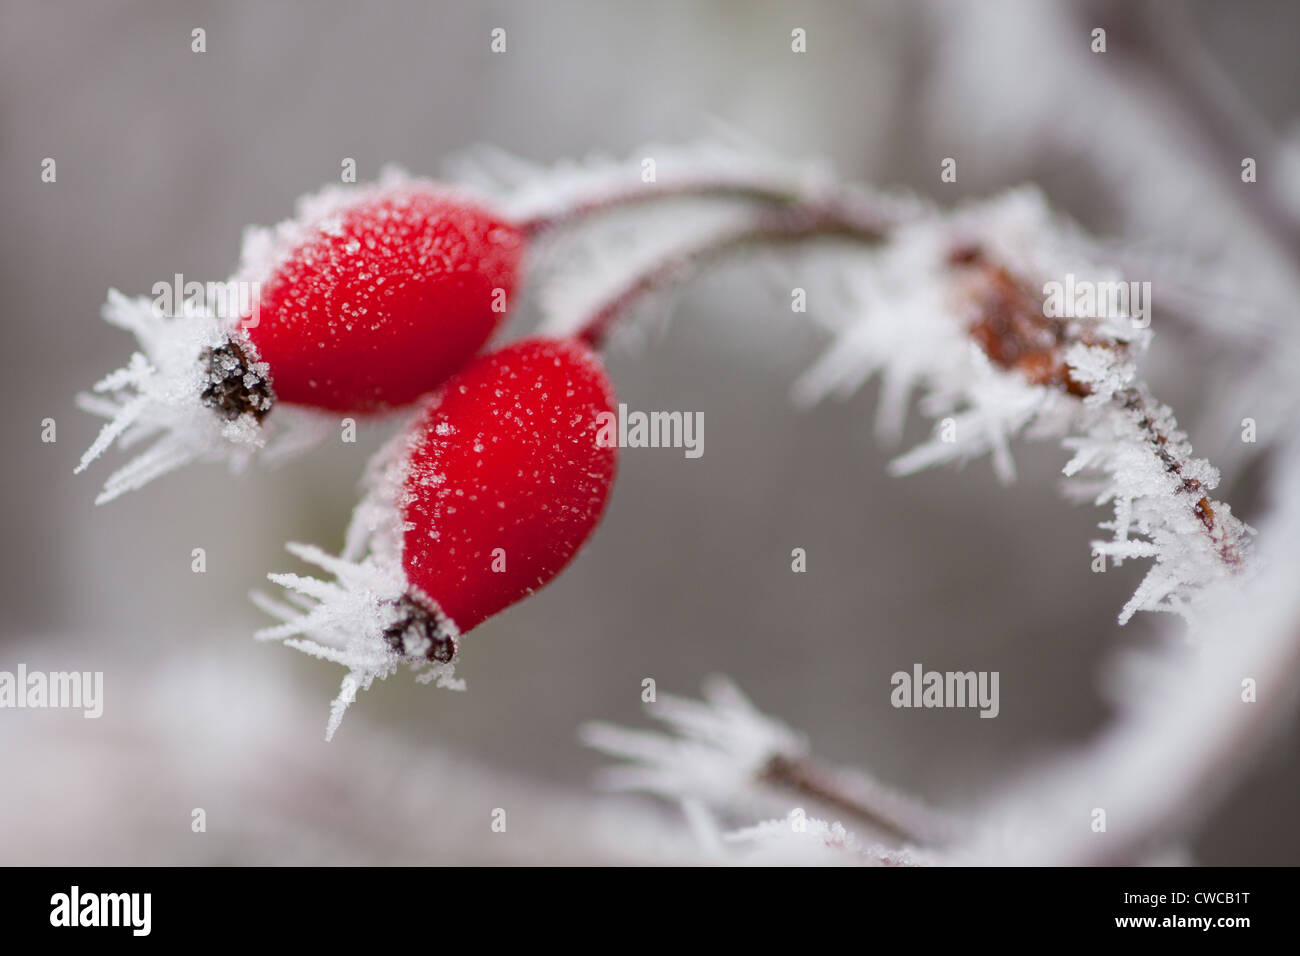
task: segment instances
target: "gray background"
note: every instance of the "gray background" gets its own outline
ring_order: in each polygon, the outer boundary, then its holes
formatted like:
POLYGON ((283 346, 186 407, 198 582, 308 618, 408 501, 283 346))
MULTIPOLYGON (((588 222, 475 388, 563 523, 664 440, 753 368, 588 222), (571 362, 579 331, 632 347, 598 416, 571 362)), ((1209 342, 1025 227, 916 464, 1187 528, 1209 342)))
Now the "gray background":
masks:
MULTIPOLYGON (((1025 765, 1086 737, 1104 721, 1103 660, 1110 649, 1149 640, 1157 625, 1143 618, 1120 630, 1114 616, 1144 569, 1089 575, 1086 546, 1102 513, 1060 501, 1058 447, 1018 445, 1019 484, 998 486, 986 461, 896 481, 870 432, 875 386, 847 401, 799 411, 788 388, 826 341, 742 266, 725 269, 682 294, 663 338, 608 358, 621 398, 633 407, 704 411, 707 453, 698 461, 659 451, 627 451, 606 521, 580 560, 548 589, 476 631, 461 668, 471 692, 459 696, 415 686, 405 674, 363 695, 341 731, 401 742, 391 750, 331 749, 318 739, 338 669, 248 639, 265 622, 245 597, 271 571, 293 567, 284 540, 339 547, 364 461, 380 436, 365 427, 359 445, 330 445, 279 470, 233 479, 218 467, 195 467, 98 509, 91 499, 114 459, 77 478, 71 470, 98 427, 72 397, 130 354, 128 337, 97 319, 108 287, 139 294, 175 273, 216 280, 230 273, 243 225, 283 219, 296 196, 336 177, 342 157, 355 157, 363 179, 391 160, 430 175, 449 153, 487 142, 540 162, 698 137, 719 120, 789 155, 827 158, 849 179, 913 188, 945 202, 1039 177, 1062 207, 1102 230, 1115 220, 1085 173, 994 149, 960 151, 979 132, 928 123, 923 90, 935 58, 926 18, 946 13, 900 3, 186 3, 5 3, 0 17, 0 254, 4 317, 0 668, 104 670, 108 692, 104 719, 0 713, 7 811, 0 819, 0 861, 264 860, 247 831, 247 816, 284 801, 320 824, 302 838, 280 836, 276 860, 408 859, 376 806, 341 806, 344 781, 390 773, 398 760, 444 760, 582 793, 600 759, 577 744, 575 727, 593 717, 638 724, 640 680, 692 695, 707 674, 728 673, 766 709, 809 733, 818 752, 950 806, 966 806, 1025 765), (919 660, 928 667, 1001 671, 1001 717, 890 708, 888 675, 919 660), (107 781, 85 770, 104 747, 138 790, 166 793, 122 841, 107 781), (278 742, 284 753, 214 746, 218 722, 271 712, 274 694, 304 703, 304 717, 247 731, 278 742), (372 813, 370 848, 329 845, 329 819, 372 813), (190 806, 223 807, 200 847, 189 832, 190 806), (964 164, 958 186, 940 187, 937 160, 951 154, 964 164), (311 768, 285 793, 283 753, 311 768), (209 696, 215 673, 223 696, 197 719, 188 704, 209 696), (809 30, 809 54, 789 54, 790 27, 809 30), (510 52, 490 55, 488 31, 506 26, 510 52), (158 736, 183 726, 184 763, 158 736), (790 548, 808 549, 809 573, 790 574, 790 548), (192 27, 207 29, 207 54, 190 53, 192 27), (208 573, 190 573, 192 548, 207 549, 208 573), (58 420, 57 444, 40 443, 40 421, 58 420), (40 161, 57 158, 58 183, 41 183, 40 161)), ((1286 4, 1192 5, 1192 20, 1264 112, 1282 124, 1297 115, 1296 8, 1286 4)), ((1220 863, 1294 863, 1300 856, 1293 732, 1213 819, 1194 848, 1197 860, 1220 863)), ((1152 383, 1195 424, 1202 404, 1187 345, 1174 333, 1158 340, 1152 383)), ((432 846, 425 861, 495 860, 486 829, 453 850, 432 846)), ((459 778, 450 769, 410 799, 450 806, 459 778)), ((1228 473, 1224 494, 1250 512, 1250 475, 1228 473)), ((479 821, 483 807, 462 800, 463 819, 479 821)), ((906 441, 922 438, 927 425, 913 418, 906 441)))

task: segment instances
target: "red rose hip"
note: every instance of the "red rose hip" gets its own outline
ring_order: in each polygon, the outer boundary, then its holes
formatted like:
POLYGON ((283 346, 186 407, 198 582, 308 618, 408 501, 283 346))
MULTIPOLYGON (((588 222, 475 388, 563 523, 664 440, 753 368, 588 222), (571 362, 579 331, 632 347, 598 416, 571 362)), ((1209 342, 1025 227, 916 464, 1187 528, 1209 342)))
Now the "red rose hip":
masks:
POLYGON ((409 500, 404 509, 403 568, 412 589, 430 597, 462 633, 546 584, 569 562, 594 529, 603 512, 615 473, 617 449, 597 443, 601 413, 612 413, 613 391, 596 355, 578 341, 525 340, 482 357, 451 379, 416 427, 406 480, 409 500))
POLYGON ((264 639, 286 639, 290 645, 349 667, 326 734, 330 737, 356 692, 405 663, 445 686, 458 686, 452 665, 464 633, 547 584, 571 561, 595 529, 605 509, 616 470, 617 447, 602 439, 615 406, 614 391, 596 354, 579 340, 529 339, 481 356, 449 379, 381 457, 371 476, 371 489, 355 513, 342 559, 310 547, 291 543, 289 551, 336 574, 333 584, 282 573, 269 578, 309 599, 307 612, 260 597, 258 604, 285 622, 260 633, 264 639))
POLYGON ((257 321, 245 331, 260 360, 267 363, 277 400, 340 411, 374 411, 405 405, 433 389, 484 345, 505 315, 519 278, 524 239, 516 228, 486 210, 428 184, 415 184, 381 192, 319 220, 262 283, 257 321))
POLYGON ((487 209, 427 181, 403 180, 370 187, 334 188, 302 201, 297 219, 246 235, 242 268, 233 280, 206 288, 186 282, 184 307, 111 291, 104 318, 135 333, 140 347, 127 366, 104 379, 78 401, 88 410, 109 420, 81 461, 79 472, 117 440, 125 447, 154 436, 154 444, 108 478, 98 501, 105 501, 189 462, 226 460, 238 470, 267 444, 269 453, 295 451, 320 440, 337 425, 319 412, 369 414, 407 405, 431 391, 472 358, 503 320, 519 282, 525 243, 522 231, 487 209))

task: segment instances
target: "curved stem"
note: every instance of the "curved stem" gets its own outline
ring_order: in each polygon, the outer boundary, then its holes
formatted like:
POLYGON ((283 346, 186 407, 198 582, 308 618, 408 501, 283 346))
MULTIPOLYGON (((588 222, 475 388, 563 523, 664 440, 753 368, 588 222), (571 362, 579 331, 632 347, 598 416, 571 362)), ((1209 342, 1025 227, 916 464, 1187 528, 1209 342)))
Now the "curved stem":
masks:
POLYGON ((645 183, 632 188, 613 190, 574 202, 562 209, 533 215, 516 224, 529 238, 554 229, 567 227, 596 215, 658 201, 686 198, 743 200, 779 211, 818 209, 823 216, 836 219, 849 231, 882 234, 899 220, 897 211, 885 209, 879 199, 845 187, 825 188, 815 192, 783 180, 738 176, 734 178, 705 178, 667 183, 645 183))
POLYGON ((740 226, 679 250, 661 260, 617 290, 591 312, 575 335, 593 348, 601 348, 614 321, 646 296, 666 286, 683 281, 717 260, 746 250, 819 238, 835 238, 877 243, 886 239, 888 228, 879 214, 870 224, 857 212, 845 209, 836 203, 798 203, 758 214, 740 226))

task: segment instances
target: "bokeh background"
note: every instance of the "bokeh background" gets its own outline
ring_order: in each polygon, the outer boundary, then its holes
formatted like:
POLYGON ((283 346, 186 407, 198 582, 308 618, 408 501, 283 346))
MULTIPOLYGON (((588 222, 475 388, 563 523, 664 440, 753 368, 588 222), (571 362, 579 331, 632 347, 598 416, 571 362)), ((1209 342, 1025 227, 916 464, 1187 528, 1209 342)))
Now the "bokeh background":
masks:
MULTIPOLYGON (((389 162, 434 175, 448 156, 483 142, 543 163, 598 152, 632 156, 644 142, 689 142, 725 126, 789 156, 823 158, 849 179, 914 190, 946 204, 1030 180, 1092 229, 1175 251, 1212 255, 1262 289, 1269 260, 1233 231, 1241 210, 1205 186, 1175 100, 1163 101, 1118 49, 1097 57, 1086 49, 1091 25, 1126 26, 1129 5, 1000 3, 571 2, 8 2, 0 10, 0 252, 4 312, 0 588, 0 668, 103 670, 106 713, 0 712, 0 863, 625 862, 691 853, 673 810, 596 793, 590 778, 603 759, 580 746, 575 729, 594 717, 641 725, 640 681, 653 676, 660 691, 694 694, 707 674, 730 674, 763 708, 809 734, 817 752, 949 807, 969 807, 1025 768, 1096 732, 1110 713, 1104 688, 1110 651, 1151 640, 1160 622, 1114 623, 1144 568, 1089 574, 1087 545, 1103 512, 1063 504, 1057 486, 1064 453, 1055 446, 1018 446, 1019 483, 1000 487, 986 461, 897 481, 870 430, 875 386, 846 401, 799 410, 788 390, 826 340, 749 266, 725 267, 679 295, 663 333, 608 358, 621 398, 633 407, 703 411, 707 452, 695 461, 670 451, 628 450, 604 525, 575 565, 549 588, 476 631, 460 665, 469 693, 435 692, 401 675, 362 695, 333 745, 320 740, 338 669, 249 638, 265 621, 246 598, 268 571, 295 568, 286 539, 338 549, 365 461, 382 437, 377 427, 277 469, 233 478, 218 467, 192 467, 99 509, 91 502, 112 461, 72 476, 99 423, 73 406, 74 395, 126 359, 133 343, 97 317, 110 286, 135 295, 174 275, 221 280, 234 266, 244 225, 276 222, 353 157, 364 180, 389 162), (999 670, 1002 715, 891 709, 888 675, 920 661, 928 668, 999 670), (958 183, 939 183, 939 161, 958 159, 958 183), (791 548, 808 550, 808 574, 790 573, 791 548), (492 808, 511 812, 507 834, 489 830, 492 808), (489 53, 491 28, 507 29, 507 53, 489 53), (807 29, 808 53, 790 53, 791 28, 807 29), (190 52, 192 28, 207 30, 207 53, 190 52), (40 181, 42 158, 57 159, 57 183, 40 181), (208 832, 191 833, 192 808, 207 810, 208 832), (191 573, 193 548, 207 550, 207 573, 191 573), (45 417, 57 420, 57 443, 40 442, 45 417)), ((1300 114, 1294 4, 1181 4, 1185 21, 1268 122, 1284 133, 1300 114)), ((1188 850, 1196 862, 1282 864, 1300 861, 1295 727, 1235 788, 1188 850)), ((1228 444, 1209 384, 1218 365, 1202 340, 1174 325, 1159 334, 1148 377, 1208 451, 1228 444)), ((1223 495, 1249 516, 1255 492, 1251 459, 1227 458, 1223 495)), ((914 417, 903 447, 927 432, 914 417)), ((536 319, 526 304, 511 334, 536 319)))

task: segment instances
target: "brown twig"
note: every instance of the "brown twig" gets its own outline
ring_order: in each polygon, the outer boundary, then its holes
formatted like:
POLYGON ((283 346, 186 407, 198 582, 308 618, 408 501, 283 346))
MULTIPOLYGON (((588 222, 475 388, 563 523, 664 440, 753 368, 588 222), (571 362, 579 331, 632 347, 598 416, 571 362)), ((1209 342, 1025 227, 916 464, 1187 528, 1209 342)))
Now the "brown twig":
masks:
MULTIPOLYGON (((1072 327, 1067 319, 1046 316, 1041 292, 1011 275, 1001 264, 991 261, 978 246, 961 246, 949 256, 950 265, 964 274, 973 308, 971 335, 992 362, 1005 370, 1018 372, 1029 382, 1058 389, 1081 399, 1092 393, 1089 386, 1073 377, 1063 354, 1075 342, 1123 352, 1125 344, 1094 339, 1084 330, 1072 327)), ((1132 386, 1118 390, 1111 401, 1131 415, 1146 437, 1147 444, 1168 473, 1181 480, 1176 494, 1190 496, 1190 508, 1213 542, 1220 560, 1234 572, 1242 567, 1242 550, 1217 520, 1214 501, 1203 494, 1203 482, 1184 474, 1188 459, 1161 424, 1148 395, 1142 389, 1132 386)))
POLYGON ((925 847, 934 847, 949 843, 960 831, 954 821, 908 797, 888 789, 859 772, 826 768, 811 759, 774 755, 763 768, 757 778, 761 784, 810 798, 903 842, 925 847))

